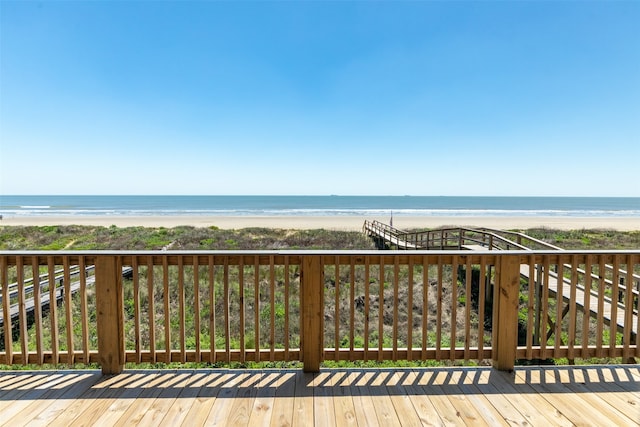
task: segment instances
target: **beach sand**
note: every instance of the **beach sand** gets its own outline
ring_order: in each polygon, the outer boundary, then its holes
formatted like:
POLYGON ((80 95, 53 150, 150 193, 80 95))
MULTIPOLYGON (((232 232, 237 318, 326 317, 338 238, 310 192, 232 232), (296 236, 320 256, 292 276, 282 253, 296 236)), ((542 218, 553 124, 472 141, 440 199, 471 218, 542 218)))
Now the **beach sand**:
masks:
MULTIPOLYGON (((365 220, 377 220, 388 224, 390 217, 324 216, 137 216, 125 216, 120 217, 107 216, 5 217, 0 222, 0 226, 82 225, 129 227, 133 226, 154 227, 174 227, 184 225, 198 227, 215 226, 222 229, 236 229, 252 227, 260 227, 286 229, 319 229, 353 231, 360 231, 365 220)), ((451 226, 483 227, 510 230, 523 230, 542 227, 546 228, 570 230, 591 229, 611 229, 623 231, 640 230, 640 217, 611 218, 595 217, 419 217, 399 216, 393 218, 393 226, 400 229, 427 229, 451 226)))

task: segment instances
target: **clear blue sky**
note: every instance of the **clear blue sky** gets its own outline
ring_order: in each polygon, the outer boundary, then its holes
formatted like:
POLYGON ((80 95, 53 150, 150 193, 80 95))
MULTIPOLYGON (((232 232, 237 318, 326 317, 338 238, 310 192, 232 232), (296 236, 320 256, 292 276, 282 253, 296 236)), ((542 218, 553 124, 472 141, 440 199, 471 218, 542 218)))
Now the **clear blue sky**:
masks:
POLYGON ((406 2, 20 1, 0 1, 0 194, 257 194, 434 195, 551 195, 640 196, 640 1, 406 2))

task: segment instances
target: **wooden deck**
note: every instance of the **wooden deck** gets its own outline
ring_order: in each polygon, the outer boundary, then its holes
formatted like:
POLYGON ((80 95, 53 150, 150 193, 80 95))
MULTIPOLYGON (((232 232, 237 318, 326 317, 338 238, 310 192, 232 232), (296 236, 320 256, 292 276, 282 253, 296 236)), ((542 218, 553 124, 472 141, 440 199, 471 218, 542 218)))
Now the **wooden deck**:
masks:
POLYGON ((201 425, 298 425, 302 426, 361 425, 474 425, 530 425, 537 426, 560 425, 640 425, 640 367, 634 365, 519 367, 511 374, 489 368, 327 369, 315 374, 306 374, 299 370, 131 370, 115 376, 104 376, 98 371, 0 371, 0 426, 132 425, 183 425, 191 427, 201 425))

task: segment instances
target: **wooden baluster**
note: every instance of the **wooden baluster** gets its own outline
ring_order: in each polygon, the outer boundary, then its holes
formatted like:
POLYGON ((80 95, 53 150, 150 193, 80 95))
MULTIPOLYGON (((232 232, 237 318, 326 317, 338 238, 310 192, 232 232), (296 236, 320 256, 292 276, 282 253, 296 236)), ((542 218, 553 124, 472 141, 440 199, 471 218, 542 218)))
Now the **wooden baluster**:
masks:
POLYGON ((10 307, 9 289, 8 270, 8 264, 6 255, 5 256, 0 257, 0 278, 3 298, 2 302, 4 334, 4 345, 5 358, 2 362, 7 365, 11 365, 13 362, 13 357, 12 348, 13 350, 11 318, 10 307))
POLYGON ((192 261, 193 275, 194 314, 195 345, 195 362, 199 362, 202 360, 201 339, 200 341, 201 336, 200 311, 201 313, 200 304, 200 294, 199 263, 197 255, 193 255, 192 261))
MULTIPOLYGON (((34 301, 34 315, 35 321, 36 343, 37 358, 36 363, 41 366, 44 362, 43 343, 42 305, 42 300, 40 280, 39 264, 37 256, 32 256, 32 269, 34 301)), ((81 263, 83 262, 84 258, 81 258, 81 263)), ((86 317, 86 312, 82 315, 86 317)), ((88 361, 88 353, 86 357, 88 361)))
POLYGON ((149 255, 147 259, 147 279, 148 301, 148 310, 149 332, 149 343, 150 359, 151 363, 156 363, 156 342, 155 319, 155 311, 154 278, 154 269, 153 256, 149 255))
POLYGON ((49 297, 49 312, 51 336, 51 363, 57 365, 59 361, 59 356, 58 351, 59 347, 58 336, 58 326, 57 303, 55 269, 55 262, 53 256, 47 256, 48 277, 49 297))
POLYGON ((185 292, 184 269, 184 259, 182 256, 178 256, 178 276, 179 320, 180 348, 180 360, 182 363, 186 363, 186 316, 185 299, 186 297, 185 292))
MULTIPOLYGON (((24 365, 28 363, 28 331, 27 324, 26 301, 25 294, 24 271, 23 259, 21 256, 17 256, 16 262, 17 274, 17 283, 19 311, 19 332, 21 348, 22 364, 24 365)), ((7 296, 8 300, 8 294, 2 294, 7 296)))
POLYGON ((240 360, 243 364, 246 360, 245 323, 245 313, 246 309, 245 305, 244 284, 244 260, 241 255, 239 258, 238 272, 239 292, 239 304, 240 306, 239 321, 240 349, 240 360))

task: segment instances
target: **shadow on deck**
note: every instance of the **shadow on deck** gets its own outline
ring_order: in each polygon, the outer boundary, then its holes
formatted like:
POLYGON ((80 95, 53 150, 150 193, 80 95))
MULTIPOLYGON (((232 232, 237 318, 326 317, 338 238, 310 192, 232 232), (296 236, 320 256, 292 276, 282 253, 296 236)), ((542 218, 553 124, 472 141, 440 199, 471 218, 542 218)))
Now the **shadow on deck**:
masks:
POLYGON ((321 425, 422 425, 426 424, 523 425, 640 425, 640 367, 627 365, 553 366, 518 367, 511 374, 483 367, 363 369, 325 369, 313 374, 295 370, 128 370, 118 376, 104 376, 98 371, 0 371, 0 425, 172 425, 321 425))

